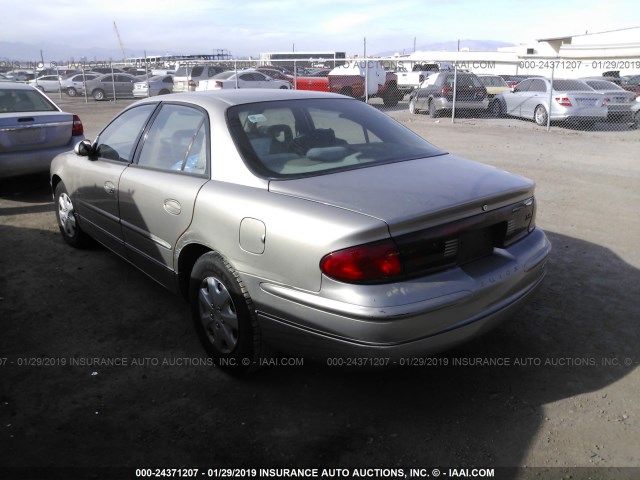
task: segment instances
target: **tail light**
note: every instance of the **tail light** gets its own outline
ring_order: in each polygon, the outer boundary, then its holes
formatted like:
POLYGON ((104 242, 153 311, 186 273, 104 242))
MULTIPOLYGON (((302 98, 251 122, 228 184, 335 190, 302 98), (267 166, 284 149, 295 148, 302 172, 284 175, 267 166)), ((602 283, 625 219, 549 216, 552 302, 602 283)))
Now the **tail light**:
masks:
POLYGON ((558 104, 562 106, 568 107, 572 107, 572 104, 569 98, 567 97, 556 97, 555 99, 558 104))
POLYGON ((188 86, 189 90, 194 91, 198 84, 197 82, 193 80, 189 80, 188 82, 188 86))
POLYGON ((419 83, 421 83, 425 80, 425 76, 422 74, 420 74, 419 77, 419 83))
POLYGON ((74 114, 73 117, 72 132, 72 136, 77 136, 82 135, 84 131, 83 126, 83 125, 79 116, 74 114))
POLYGON ((452 94, 453 90, 451 87, 442 87, 441 92, 443 95, 447 95, 452 94))
POLYGON ((384 240, 377 242, 369 243, 333 252, 323 257, 320 263, 321 271, 327 276, 337 280, 353 283, 370 283, 389 279, 402 273, 402 269, 399 256, 399 252, 393 240, 384 240))
POLYGON ((215 88, 223 88, 224 85, 222 81, 216 81, 215 84, 215 88))

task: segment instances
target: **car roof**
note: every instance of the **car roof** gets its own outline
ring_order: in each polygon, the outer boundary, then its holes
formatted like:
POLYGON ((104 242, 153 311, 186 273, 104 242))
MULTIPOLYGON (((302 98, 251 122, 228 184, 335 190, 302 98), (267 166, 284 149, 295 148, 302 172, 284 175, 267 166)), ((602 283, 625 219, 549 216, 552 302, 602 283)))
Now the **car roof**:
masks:
POLYGON ((221 89, 216 90, 188 92, 163 95, 162 98, 154 97, 140 100, 131 106, 142 103, 163 101, 164 102, 171 101, 192 103, 207 107, 220 108, 225 108, 236 105, 251 103, 285 100, 321 98, 351 99, 343 95, 326 92, 322 92, 301 90, 267 89, 221 89))

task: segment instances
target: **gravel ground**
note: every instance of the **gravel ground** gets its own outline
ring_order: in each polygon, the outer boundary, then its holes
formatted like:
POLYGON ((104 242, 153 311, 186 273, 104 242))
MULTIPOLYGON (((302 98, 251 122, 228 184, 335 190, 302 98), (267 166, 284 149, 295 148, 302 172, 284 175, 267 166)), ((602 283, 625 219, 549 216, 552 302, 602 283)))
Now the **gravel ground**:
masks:
MULTIPOLYGON (((639 372, 640 224, 636 207, 640 202, 640 130, 631 131, 622 126, 591 131, 554 127, 549 133, 529 122, 510 119, 436 119, 410 115, 403 103, 389 114, 445 150, 532 178, 537 182, 538 222, 554 244, 548 274, 535 300, 511 320, 486 336, 416 365, 389 369, 344 369, 296 359, 296 365, 267 367, 246 379, 231 378, 208 364, 190 323, 186 305, 105 249, 73 250, 65 245, 58 232, 46 177, 27 177, 0 183, 0 478, 47 478, 51 471, 65 478, 100 478, 108 473, 99 467, 127 467, 115 477, 134 477, 134 468, 200 468, 199 479, 239 472, 206 472, 206 468, 286 467, 351 468, 376 468, 428 475, 437 467, 446 478, 460 472, 448 469, 520 467, 514 470, 496 470, 496 478, 640 478, 640 376, 639 372)), ((63 107, 80 115, 90 138, 129 101, 97 103, 63 98, 63 107)), ((385 472, 365 471, 369 478, 383 478, 385 472)))

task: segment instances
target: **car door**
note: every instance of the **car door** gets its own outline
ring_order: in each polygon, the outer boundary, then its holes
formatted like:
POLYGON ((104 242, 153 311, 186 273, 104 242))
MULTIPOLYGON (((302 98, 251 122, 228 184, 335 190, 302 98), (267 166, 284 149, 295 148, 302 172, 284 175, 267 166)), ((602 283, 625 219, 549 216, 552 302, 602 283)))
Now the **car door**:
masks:
POLYGON ((199 108, 182 104, 163 103, 145 134, 145 139, 135 163, 123 172, 120 181, 119 207, 123 234, 128 259, 155 280, 169 288, 174 286, 174 249, 178 239, 187 229, 191 222, 196 198, 200 189, 207 181, 209 174, 209 133, 208 115, 199 108))
POLYGON ((508 93, 504 95, 505 103, 505 112, 509 115, 521 117, 521 108, 522 104, 527 98, 529 94, 528 91, 531 85, 532 79, 526 79, 519 83, 514 88, 512 93, 508 93))
POLYGON ((133 87, 135 80, 133 77, 126 75, 118 74, 120 75, 116 75, 116 92, 119 97, 131 97, 133 94, 133 87))
POLYGON ((545 105, 548 104, 548 98, 547 85, 545 81, 541 79, 532 79, 525 99, 522 103, 521 110, 521 116, 525 118, 533 118, 536 107, 541 104, 545 105))
POLYGON ((77 178, 72 179, 76 186, 74 200, 83 229, 94 238, 124 257, 125 254, 119 215, 119 184, 121 175, 130 165, 141 134, 156 105, 151 104, 135 107, 127 110, 117 117, 99 134, 95 144, 95 154, 91 157, 78 157, 77 178))

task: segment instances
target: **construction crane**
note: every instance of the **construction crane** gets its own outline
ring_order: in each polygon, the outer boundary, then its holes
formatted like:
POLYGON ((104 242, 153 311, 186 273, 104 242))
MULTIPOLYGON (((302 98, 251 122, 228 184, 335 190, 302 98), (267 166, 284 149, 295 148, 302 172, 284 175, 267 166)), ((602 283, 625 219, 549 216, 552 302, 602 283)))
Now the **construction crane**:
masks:
POLYGON ((126 61, 126 55, 124 45, 121 39, 115 20, 113 22, 113 26, 119 43, 122 54, 122 60, 124 64, 126 61))

